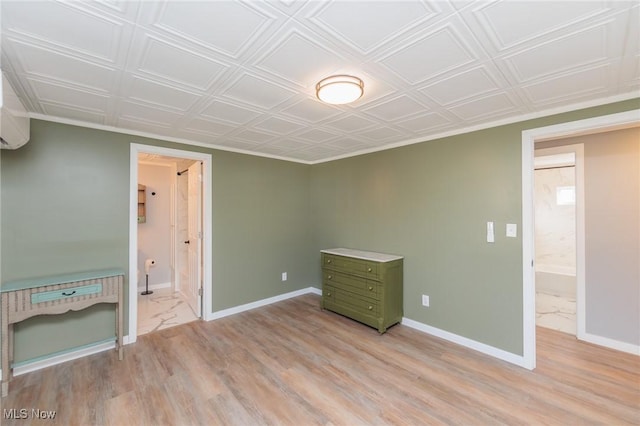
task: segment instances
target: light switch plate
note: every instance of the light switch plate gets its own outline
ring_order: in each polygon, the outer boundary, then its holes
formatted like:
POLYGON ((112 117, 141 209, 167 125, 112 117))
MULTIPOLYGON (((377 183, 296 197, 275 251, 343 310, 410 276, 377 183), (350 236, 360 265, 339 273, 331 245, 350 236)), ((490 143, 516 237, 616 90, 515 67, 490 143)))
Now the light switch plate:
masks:
POLYGON ((509 237, 513 237, 513 238, 517 237, 517 224, 507 224, 506 227, 506 236, 509 237))
POLYGON ((490 221, 492 222, 487 222, 487 242, 492 243, 496 242, 495 241, 494 226, 494 222, 490 221))

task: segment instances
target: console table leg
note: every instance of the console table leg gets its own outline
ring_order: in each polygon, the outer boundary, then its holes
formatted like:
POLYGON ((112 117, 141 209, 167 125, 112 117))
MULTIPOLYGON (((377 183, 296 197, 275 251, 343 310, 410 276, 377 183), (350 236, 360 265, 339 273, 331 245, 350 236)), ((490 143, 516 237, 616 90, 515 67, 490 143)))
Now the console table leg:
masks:
POLYGON ((11 374, 10 369, 9 341, 10 339, 8 309, 8 294, 2 294, 2 303, 1 330, 0 337, 2 340, 1 346, 2 368, 2 397, 6 397, 8 394, 8 387, 11 374))

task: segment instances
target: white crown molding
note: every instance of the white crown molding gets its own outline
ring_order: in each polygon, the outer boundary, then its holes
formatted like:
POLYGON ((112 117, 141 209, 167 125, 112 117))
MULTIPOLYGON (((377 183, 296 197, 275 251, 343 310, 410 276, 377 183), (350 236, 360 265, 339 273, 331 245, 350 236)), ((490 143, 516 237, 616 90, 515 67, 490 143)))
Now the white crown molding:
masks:
POLYGON ((541 118, 549 116, 608 104, 638 98, 640 97, 639 91, 632 91, 627 93, 604 98, 577 103, 512 117, 472 126, 465 127, 458 129, 427 136, 420 138, 415 138, 407 141, 359 151, 312 162, 309 164, 318 164, 357 156, 390 149, 444 138, 510 124, 541 118))
POLYGON ((169 137, 147 132, 124 129, 116 127, 45 115, 38 113, 29 113, 30 118, 118 133, 206 148, 291 162, 310 165, 314 165, 387 150, 477 131, 549 116, 608 104, 638 98, 640 94, 636 90, 626 93, 604 98, 577 103, 498 120, 473 126, 469 126, 428 136, 416 138, 405 141, 358 151, 321 160, 310 161, 234 148, 219 145, 202 143, 182 138, 169 137))
POLYGON ((111 132, 141 137, 163 141, 201 147, 210 149, 237 153, 286 161, 305 164, 311 164, 311 162, 292 158, 234 148, 213 144, 208 144, 187 139, 160 135, 149 132, 139 131, 119 128, 114 126, 103 125, 76 120, 67 119, 38 113, 31 113, 27 114, 31 118, 46 121, 111 132))

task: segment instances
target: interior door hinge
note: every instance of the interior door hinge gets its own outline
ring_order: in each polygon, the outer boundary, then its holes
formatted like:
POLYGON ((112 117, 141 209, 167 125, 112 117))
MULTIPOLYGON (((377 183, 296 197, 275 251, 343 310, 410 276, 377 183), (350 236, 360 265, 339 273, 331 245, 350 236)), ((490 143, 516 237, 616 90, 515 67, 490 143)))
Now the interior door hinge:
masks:
POLYGON ((198 295, 200 296, 204 295, 202 293, 202 288, 199 288, 198 291, 198 295))
POLYGON ((201 239, 203 238, 202 231, 199 231, 198 234, 198 238, 201 239))

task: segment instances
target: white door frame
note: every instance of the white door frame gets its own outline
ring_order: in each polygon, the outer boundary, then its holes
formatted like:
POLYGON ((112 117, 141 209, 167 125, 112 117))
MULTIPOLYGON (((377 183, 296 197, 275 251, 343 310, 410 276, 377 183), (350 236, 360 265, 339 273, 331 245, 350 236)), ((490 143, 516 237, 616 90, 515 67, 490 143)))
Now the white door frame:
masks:
POLYGON ((137 193, 138 171, 138 153, 144 153, 162 155, 172 157, 191 159, 201 161, 203 165, 203 208, 202 213, 203 229, 203 245, 202 249, 203 263, 202 275, 203 285, 203 304, 202 319, 207 320, 211 317, 212 301, 212 185, 212 158, 211 154, 173 149, 134 143, 130 143, 130 202, 129 225, 129 290, 128 295, 129 309, 128 334, 125 338, 125 344, 134 343, 137 339, 137 245, 138 241, 137 234, 137 193))
POLYGON ((625 112, 527 130, 522 132, 522 232, 523 276, 523 367, 532 370, 536 365, 535 301, 534 266, 535 253, 534 248, 534 204, 533 200, 534 194, 533 182, 534 164, 534 143, 546 140, 618 130, 637 126, 640 122, 640 109, 625 112))

